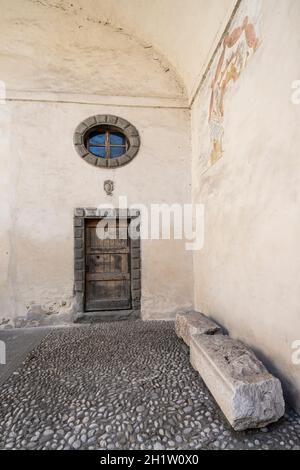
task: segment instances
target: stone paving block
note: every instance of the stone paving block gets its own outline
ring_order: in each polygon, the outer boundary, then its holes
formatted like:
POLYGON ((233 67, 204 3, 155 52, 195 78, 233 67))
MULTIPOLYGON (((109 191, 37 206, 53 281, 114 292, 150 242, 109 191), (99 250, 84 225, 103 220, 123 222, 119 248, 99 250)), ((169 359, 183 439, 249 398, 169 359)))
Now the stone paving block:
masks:
POLYGON ((285 405, 280 381, 269 373, 264 366, 256 357, 252 351, 239 341, 234 340, 227 336, 219 335, 212 336, 200 335, 193 335, 190 341, 190 354, 191 364, 199 373, 229 422, 236 431, 263 427, 278 420, 284 415, 285 405))
POLYGON ((199 312, 191 312, 185 313, 177 314, 176 319, 176 332, 179 337, 182 338, 187 345, 190 345, 190 339, 192 335, 197 334, 209 334, 207 335, 221 334, 222 332, 220 327, 214 322, 203 314, 199 312))

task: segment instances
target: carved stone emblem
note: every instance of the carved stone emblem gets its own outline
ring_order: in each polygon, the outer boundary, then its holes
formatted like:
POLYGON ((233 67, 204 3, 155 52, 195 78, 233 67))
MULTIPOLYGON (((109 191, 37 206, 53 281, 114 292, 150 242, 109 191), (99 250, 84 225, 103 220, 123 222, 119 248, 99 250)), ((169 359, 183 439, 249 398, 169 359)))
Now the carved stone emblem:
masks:
POLYGON ((111 196, 113 195, 114 187, 114 182, 110 180, 106 180, 104 183, 104 189, 107 195, 111 196))

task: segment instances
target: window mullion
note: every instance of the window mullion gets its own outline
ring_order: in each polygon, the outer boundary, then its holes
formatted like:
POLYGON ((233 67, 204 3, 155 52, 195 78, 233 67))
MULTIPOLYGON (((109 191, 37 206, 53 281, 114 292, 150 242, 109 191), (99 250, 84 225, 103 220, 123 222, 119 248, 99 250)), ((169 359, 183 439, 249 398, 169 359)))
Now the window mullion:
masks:
POLYGON ((110 135, 109 130, 106 130, 106 139, 105 143, 106 151, 106 159, 110 159, 110 135))

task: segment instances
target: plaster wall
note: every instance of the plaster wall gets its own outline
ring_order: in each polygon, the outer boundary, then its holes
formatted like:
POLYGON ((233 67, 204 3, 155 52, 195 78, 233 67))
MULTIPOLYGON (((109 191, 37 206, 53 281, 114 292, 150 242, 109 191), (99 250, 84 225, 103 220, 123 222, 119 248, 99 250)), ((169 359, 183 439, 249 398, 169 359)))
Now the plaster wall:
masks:
POLYGON ((230 83, 224 97, 224 114, 221 124, 223 129, 221 158, 212 159, 213 140, 209 120, 209 113, 213 79, 215 75, 222 48, 218 52, 192 110, 193 161, 192 165, 193 181, 192 198, 194 203, 202 203, 205 207, 205 247, 194 255, 195 307, 222 324, 232 336, 241 339, 251 346, 275 374, 281 378, 288 396, 294 405, 300 409, 300 366, 292 363, 293 342, 300 339, 300 256, 299 248, 300 226, 299 212, 300 194, 300 164, 299 157, 300 135, 300 106, 292 103, 292 83, 300 77, 299 56, 300 37, 299 33, 300 3, 294 0, 264 0, 260 2, 251 0, 242 2, 242 12, 232 25, 230 31, 242 25, 245 15, 250 14, 260 43, 255 52, 249 50, 249 59, 238 77, 230 83))
MULTIPOLYGON (((118 196, 126 196, 130 205, 157 203, 190 203, 191 168, 190 163, 190 112, 187 106, 184 85, 174 68, 158 50, 137 35, 135 30, 126 30, 105 12, 107 2, 36 0, 0 0, 1 17, 0 40, 0 79, 6 86, 6 102, 0 106, 1 132, 1 257, 0 292, 2 325, 23 317, 37 324, 49 313, 53 324, 70 318, 73 304, 74 261, 73 244, 73 213, 75 207, 96 207, 111 202, 118 208, 118 196), (86 118, 96 114, 113 114, 124 118, 136 126, 141 136, 141 148, 136 158, 126 167, 110 170, 93 167, 81 160, 73 147, 73 133, 78 124, 86 118), (105 195, 103 184, 106 179, 115 181, 114 198, 105 195)), ((186 252, 184 241, 146 241, 142 242, 142 313, 144 318, 169 318, 179 309, 191 308, 192 300, 192 254, 186 252)))
MULTIPOLYGON (((1 244, 1 301, 5 308, 1 309, 1 317, 16 319, 41 308, 48 313, 67 313, 72 305, 74 276, 73 229, 73 213, 75 207, 97 207, 104 204, 119 205, 119 196, 127 196, 128 204, 135 207, 139 204, 162 203, 185 203, 190 201, 190 165, 189 110, 145 108, 30 102, 13 102, 6 103, 6 114, 14 124, 1 165, 1 175, 6 175, 6 185, 3 192, 5 199, 5 209, 1 214, 2 219, 1 228, 3 244, 1 244), (77 154, 72 143, 74 128, 89 115, 109 113, 122 116, 138 128, 141 138, 141 147, 139 153, 131 163, 115 170, 96 168, 86 163, 77 154), (107 178, 115 182, 114 197, 106 196, 102 185, 107 178)), ((192 303, 192 256, 190 252, 186 252, 184 242, 173 240, 150 241, 146 240, 142 242, 142 318, 170 318, 179 309, 190 308, 192 303)))

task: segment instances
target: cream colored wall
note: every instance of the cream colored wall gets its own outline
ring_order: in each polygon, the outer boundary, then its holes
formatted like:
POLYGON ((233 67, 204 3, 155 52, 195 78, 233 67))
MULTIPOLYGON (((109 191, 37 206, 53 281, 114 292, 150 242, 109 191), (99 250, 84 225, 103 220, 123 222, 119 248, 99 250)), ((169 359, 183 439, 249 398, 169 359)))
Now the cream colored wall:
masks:
POLYGON ((13 200, 13 184, 10 178, 11 169, 13 162, 10 158, 9 152, 10 126, 11 125, 9 113, 7 111, 7 106, 1 102, 0 107, 0 149, 1 161, 0 182, 0 235, 0 296, 2 308, 2 317, 11 317, 12 313, 12 307, 11 302, 12 298, 11 283, 9 278, 10 260, 9 254, 10 250, 10 229, 13 215, 11 211, 11 203, 13 200))
MULTIPOLYGON (((191 171, 190 120, 183 83, 172 66, 153 46, 149 48, 141 38, 104 18, 101 7, 105 2, 89 5, 82 1, 67 2, 24 0, 0 1, 0 79, 6 84, 7 98, 6 104, 0 106, 1 134, 1 167, 0 288, 1 302, 0 323, 23 316, 38 323, 44 313, 62 313, 49 319, 54 323, 70 319, 73 301, 73 212, 75 207, 91 207, 113 202, 118 207, 118 196, 127 196, 129 204, 190 202, 191 171), (119 115, 136 126, 141 135, 141 148, 137 157, 128 166, 112 170, 104 170, 90 166, 79 158, 73 146, 73 134, 77 125, 88 116, 104 113, 119 115), (114 198, 106 197, 102 186, 106 178, 115 181, 114 198)), ((142 318, 170 318, 179 309, 190 308, 193 300, 192 255, 186 252, 183 241, 145 241, 142 245, 142 318)))
MULTIPOLYGON (((109 178, 115 181, 116 188, 113 200, 117 206, 117 195, 128 196, 129 203, 174 202, 189 202, 191 178, 190 157, 190 114, 187 106, 199 84, 204 70, 232 12, 236 1, 164 0, 77 0, 73 2, 50 0, 1 0, 0 50, 1 80, 6 81, 8 102, 0 108, 1 135, 0 274, 1 318, 14 318, 39 308, 67 313, 71 310, 73 290, 73 237, 72 216, 74 207, 95 206, 112 200, 103 194, 103 180, 109 178), (101 113, 118 114, 133 123, 141 133, 142 147, 136 159, 129 165, 114 171, 105 171, 89 166, 77 156, 72 143, 73 132, 78 123, 90 115, 101 113)), ((195 307, 217 320, 234 336, 247 342, 283 381, 294 404, 299 407, 300 381, 299 366, 292 364, 292 341, 300 339, 299 308, 300 268, 298 242, 300 233, 299 216, 299 141, 300 107, 290 103, 292 81, 300 79, 299 60, 299 32, 300 6, 298 0, 262 0, 261 46, 225 96, 223 157, 212 166, 208 163, 211 146, 208 122, 211 82, 220 51, 192 108, 192 200, 205 205, 205 246, 192 256, 179 241, 143 241, 142 306, 143 318, 169 318, 180 309, 190 309, 194 294, 195 307)), ((256 5, 259 0, 243 0, 242 5, 256 5)))
MULTIPOLYGON (((26 102, 11 102, 5 106, 14 126, 5 160, 11 160, 9 179, 10 192, 9 207, 11 218, 2 213, 6 224, 1 224, 3 238, 6 242, 7 255, 2 249, 1 296, 1 318, 24 316, 31 304, 42 306, 47 312, 50 306, 55 311, 66 312, 72 302, 74 261, 73 252, 73 212, 75 207, 97 207, 102 204, 112 203, 118 208, 118 196, 126 196, 130 205, 158 203, 190 202, 190 163, 189 110, 99 106, 89 106, 74 104, 26 102), (81 160, 74 149, 72 141, 75 127, 88 116, 103 113, 116 114, 130 121, 139 130, 141 137, 141 148, 136 158, 127 166, 113 170, 96 168, 81 160), (105 195, 103 184, 105 179, 112 179, 115 183, 114 198, 105 195), (67 303, 62 309, 61 302, 67 303)), ((179 309, 190 308, 192 303, 192 255, 185 251, 183 241, 142 241, 142 318, 169 318, 179 309)))
POLYGON ((193 161, 193 202, 205 204, 205 244, 203 250, 194 254, 195 307, 221 323, 233 337, 239 338, 252 346, 273 372, 281 378, 293 403, 300 409, 300 366, 292 363, 292 342, 300 339, 300 253, 299 249, 300 229, 299 207, 300 201, 300 162, 299 158, 300 136, 300 107, 291 103, 292 82, 300 78, 299 54, 300 38, 299 28, 300 16, 300 3, 296 0, 262 0, 261 45, 225 98, 223 157, 212 166, 206 165, 209 146, 208 123, 208 112, 211 89, 210 84, 216 61, 192 109, 193 161))

